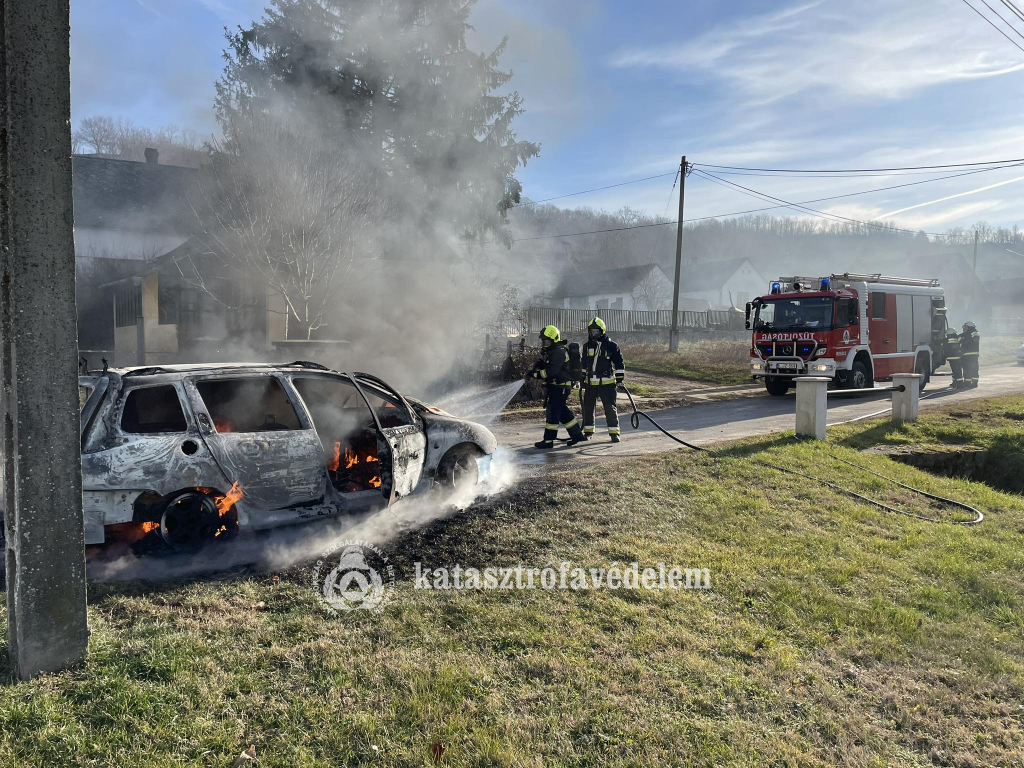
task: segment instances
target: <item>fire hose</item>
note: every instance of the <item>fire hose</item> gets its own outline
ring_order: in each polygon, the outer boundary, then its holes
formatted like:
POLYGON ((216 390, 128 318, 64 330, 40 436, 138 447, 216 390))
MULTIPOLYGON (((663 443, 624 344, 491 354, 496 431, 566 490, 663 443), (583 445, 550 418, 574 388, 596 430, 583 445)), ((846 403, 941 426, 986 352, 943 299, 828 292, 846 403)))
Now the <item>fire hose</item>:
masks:
MULTIPOLYGON (((771 469, 810 480, 892 513, 931 523, 945 523, 968 526, 981 523, 984 519, 984 512, 964 502, 936 495, 913 487, 861 465, 855 463, 829 452, 830 457, 840 462, 861 470, 923 497, 938 502, 943 505, 960 509, 974 515, 974 519, 961 521, 948 521, 936 520, 890 506, 884 503, 843 487, 834 482, 809 475, 787 467, 776 465, 761 459, 754 459, 755 462, 771 469)), ((692 444, 676 436, 664 428, 651 416, 637 407, 632 395, 624 384, 619 384, 628 398, 631 406, 630 423, 634 430, 639 429, 641 416, 669 438, 688 448, 705 453, 715 458, 723 458, 718 451, 692 444)))

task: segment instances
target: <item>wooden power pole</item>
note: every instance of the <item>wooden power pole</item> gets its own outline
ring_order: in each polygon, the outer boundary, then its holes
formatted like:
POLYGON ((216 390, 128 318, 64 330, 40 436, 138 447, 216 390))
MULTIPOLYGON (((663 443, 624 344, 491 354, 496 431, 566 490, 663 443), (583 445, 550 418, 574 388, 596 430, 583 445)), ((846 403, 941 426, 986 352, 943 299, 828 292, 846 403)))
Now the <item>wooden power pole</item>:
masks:
POLYGON ((678 336, 679 332, 678 323, 683 233, 684 221, 684 200, 685 182, 687 167, 686 156, 681 156, 680 173, 677 232, 672 313, 669 347, 670 352, 676 352, 678 348, 678 336))

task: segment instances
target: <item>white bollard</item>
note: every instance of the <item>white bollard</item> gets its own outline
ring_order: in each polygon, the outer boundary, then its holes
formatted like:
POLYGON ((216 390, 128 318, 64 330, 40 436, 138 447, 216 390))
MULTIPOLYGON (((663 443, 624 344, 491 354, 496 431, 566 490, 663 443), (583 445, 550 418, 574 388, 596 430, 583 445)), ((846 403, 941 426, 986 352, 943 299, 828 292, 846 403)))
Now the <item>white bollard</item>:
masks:
POLYGON ((827 386, 831 379, 824 377, 796 377, 796 435, 810 437, 820 440, 824 440, 826 436, 827 404, 827 386))
POLYGON ((903 387, 904 391, 893 391, 892 396, 892 409, 891 420, 898 423, 913 422, 918 419, 921 374, 913 374, 901 373, 892 375, 893 388, 903 387))

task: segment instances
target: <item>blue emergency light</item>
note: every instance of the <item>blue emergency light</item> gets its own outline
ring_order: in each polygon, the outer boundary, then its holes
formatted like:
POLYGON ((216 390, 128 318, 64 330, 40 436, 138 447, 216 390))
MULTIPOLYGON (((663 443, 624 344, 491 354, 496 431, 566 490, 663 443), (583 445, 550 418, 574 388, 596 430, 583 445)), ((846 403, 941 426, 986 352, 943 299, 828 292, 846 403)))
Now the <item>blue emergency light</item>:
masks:
POLYGON ((824 291, 830 290, 831 282, 830 278, 821 278, 821 290, 824 291))
POLYGON ((771 294, 781 293, 781 283, 777 281, 776 282, 772 282, 771 287, 771 294))

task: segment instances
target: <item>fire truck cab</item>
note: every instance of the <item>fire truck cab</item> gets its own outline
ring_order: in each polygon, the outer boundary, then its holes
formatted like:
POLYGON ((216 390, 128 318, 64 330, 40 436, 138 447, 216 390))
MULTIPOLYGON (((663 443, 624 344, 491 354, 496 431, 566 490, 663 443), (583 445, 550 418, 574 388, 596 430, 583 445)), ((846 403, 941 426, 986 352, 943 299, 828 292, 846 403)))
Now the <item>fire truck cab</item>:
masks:
POLYGON ((946 313, 944 293, 937 280, 888 277, 877 274, 842 273, 823 277, 782 277, 771 283, 769 294, 755 299, 746 305, 746 328, 753 331, 750 353, 751 376, 763 380, 769 394, 785 395, 797 376, 808 375, 831 377, 840 388, 867 388, 898 373, 920 373, 922 390, 935 370, 945 363, 946 313))

